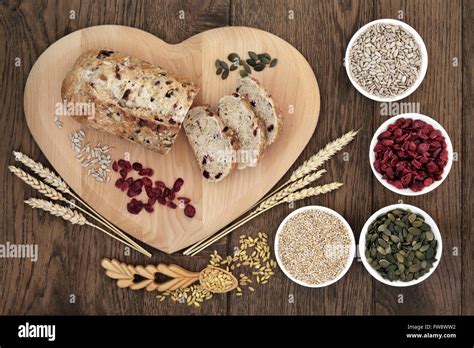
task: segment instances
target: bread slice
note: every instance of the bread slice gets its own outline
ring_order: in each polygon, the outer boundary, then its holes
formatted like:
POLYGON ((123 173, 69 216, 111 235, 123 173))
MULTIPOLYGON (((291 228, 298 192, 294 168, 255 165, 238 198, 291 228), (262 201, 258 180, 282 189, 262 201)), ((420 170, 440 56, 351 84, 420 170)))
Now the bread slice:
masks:
POLYGON ((202 172, 203 177, 209 181, 217 182, 229 175, 236 166, 235 156, 235 152, 239 147, 239 143, 233 132, 229 127, 225 127, 219 117, 210 110, 208 105, 193 107, 189 112, 183 123, 186 135, 195 155, 202 172))
POLYGON ((267 146, 273 143, 281 132, 282 123, 280 110, 276 103, 269 93, 263 88, 257 80, 251 77, 246 77, 239 80, 236 91, 244 97, 248 99, 256 115, 264 121, 267 135, 267 146))
POLYGON ((218 113, 222 120, 225 126, 235 130, 240 144, 240 148, 237 154, 238 169, 255 166, 260 158, 263 154, 266 146, 266 135, 265 126, 262 120, 256 116, 247 100, 237 93, 231 95, 222 97, 218 103, 218 113))

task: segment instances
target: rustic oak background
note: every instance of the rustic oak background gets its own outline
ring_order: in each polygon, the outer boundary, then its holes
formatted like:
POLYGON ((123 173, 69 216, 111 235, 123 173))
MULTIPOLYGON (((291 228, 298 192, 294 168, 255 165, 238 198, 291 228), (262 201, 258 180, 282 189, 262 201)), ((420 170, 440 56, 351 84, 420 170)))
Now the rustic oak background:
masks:
POLYGON ((0 54, 1 84, 0 170, 1 186, 0 213, 0 242, 39 244, 39 259, 35 264, 26 259, 0 259, 0 314, 168 314, 207 314, 214 315, 269 314, 308 315, 341 314, 378 315, 411 314, 474 314, 474 233, 473 224, 474 204, 470 199, 474 192, 474 184, 469 172, 474 168, 473 135, 473 44, 474 0, 397 0, 349 1, 271 0, 260 1, 236 0, 195 1, 191 0, 145 1, 50 1, 0 1, 0 54), (238 235, 264 231, 273 235, 279 223, 290 211, 289 206, 280 206, 254 220, 197 257, 191 258, 178 254, 170 256, 157 252, 151 260, 132 251, 132 256, 124 256, 122 246, 102 234, 85 227, 74 227, 57 218, 25 207, 22 201, 34 193, 8 172, 7 165, 13 162, 11 151, 17 149, 47 163, 28 131, 23 112, 23 89, 30 69, 40 54, 51 44, 68 33, 85 27, 101 24, 117 24, 133 26, 151 33, 171 43, 176 43, 207 29, 230 25, 242 25, 263 29, 282 37, 302 52, 316 73, 321 93, 321 110, 319 124, 312 140, 296 163, 294 168, 332 139, 353 128, 362 128, 357 140, 348 147, 349 161, 343 161, 341 153, 330 162, 324 182, 339 180, 347 185, 335 193, 312 199, 296 205, 320 204, 337 210, 349 221, 357 237, 365 221, 375 210, 399 200, 416 205, 430 213, 438 223, 443 237, 443 257, 438 269, 429 279, 417 286, 401 289, 389 287, 375 281, 359 262, 355 262, 346 276, 334 285, 324 289, 307 289, 292 283, 280 271, 268 285, 256 286, 256 293, 239 298, 232 294, 216 296, 198 309, 170 301, 158 302, 153 294, 119 289, 104 275, 100 265, 100 258, 111 256, 130 263, 173 262, 197 271, 207 263, 209 253, 215 248, 224 256, 238 244, 238 235), (384 188, 373 178, 368 161, 368 147, 373 132, 386 118, 380 115, 380 105, 365 98, 352 87, 342 65, 345 48, 353 33, 364 24, 377 18, 397 18, 403 10, 404 20, 415 28, 425 40, 429 56, 428 74, 418 90, 404 101, 420 103, 420 111, 437 119, 447 129, 459 157, 446 181, 435 191, 419 197, 400 197, 384 188), (399 294, 404 295, 404 304, 397 303, 399 294), (15 57, 21 58, 21 66, 15 67, 15 57), (185 20, 179 19, 179 10, 184 10, 185 20), (75 294, 76 302, 70 303, 70 294, 75 294), (69 17, 71 10, 75 11, 75 20, 69 17), (289 11, 293 11, 294 19, 288 19, 289 11), (452 66, 456 57, 459 65, 452 66))

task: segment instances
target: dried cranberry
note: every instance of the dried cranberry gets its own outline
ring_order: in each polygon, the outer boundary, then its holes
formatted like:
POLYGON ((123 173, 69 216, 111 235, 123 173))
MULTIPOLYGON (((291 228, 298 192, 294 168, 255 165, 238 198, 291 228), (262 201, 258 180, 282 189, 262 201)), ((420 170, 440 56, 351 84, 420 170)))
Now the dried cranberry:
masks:
POLYGON ((426 187, 430 186, 434 182, 433 178, 429 177, 431 178, 427 178, 423 181, 423 185, 426 187))
POLYGON ((162 197, 157 197, 157 200, 159 204, 166 205, 166 199, 162 197))
POLYGON ((149 168, 143 168, 139 170, 139 175, 144 176, 153 176, 154 172, 153 169, 149 168))
POLYGON ((132 167, 129 161, 125 161, 125 164, 124 169, 128 172, 130 172, 132 169, 132 167))
POLYGON ((191 199, 190 199, 186 197, 177 197, 177 200, 185 204, 187 204, 191 202, 191 199))
POLYGON ((116 180, 115 185, 117 188, 121 188, 123 183, 124 183, 124 179, 122 178, 120 178, 116 180))
POLYGON ((151 198, 155 197, 155 193, 154 193, 152 188, 148 186, 145 186, 145 191, 148 197, 151 198))
POLYGON ((143 187, 143 183, 142 179, 138 179, 134 181, 131 187, 134 191, 142 190, 140 189, 143 187))
POLYGON ((193 205, 187 204, 185 207, 184 212, 187 217, 191 218, 195 216, 196 210, 193 205))
POLYGON ((152 213, 154 210, 155 209, 151 206, 153 205, 147 204, 146 205, 145 203, 144 208, 148 213, 152 213))
POLYGON ((142 168, 142 164, 137 162, 134 162, 132 166, 132 168, 136 171, 140 171, 142 168))
POLYGON ((184 180, 182 178, 178 178, 178 180, 177 178, 173 185, 173 190, 176 192, 178 192, 181 188, 184 183, 184 180))
POLYGON ((152 188, 153 196, 157 197, 161 197, 162 196, 162 192, 161 188, 157 187, 154 187, 152 188))
POLYGON ((166 186, 164 182, 162 181, 155 181, 155 185, 161 189, 164 189, 166 186))
POLYGON ((126 181, 122 183, 121 187, 121 191, 124 192, 128 190, 129 188, 129 186, 128 181, 127 183, 126 181))
POLYGON ((169 200, 166 204, 167 206, 173 209, 176 209, 177 207, 177 206, 174 202, 170 201, 169 200))
POLYGON ((132 214, 137 214, 141 211, 143 207, 143 203, 142 201, 138 201, 134 199, 128 203, 127 206, 127 210, 132 214))
POLYGON ((441 160, 446 161, 448 160, 448 151, 445 149, 443 149, 440 154, 439 157, 441 160))
POLYGON ((118 162, 118 166, 120 166, 120 168, 125 168, 125 165, 126 161, 122 159, 121 158, 118 162))
POLYGON ((126 178, 128 172, 124 169, 121 169, 119 172, 120 176, 124 179, 126 178))
POLYGON ((134 190, 133 188, 129 188, 131 189, 128 189, 127 194, 128 197, 134 197, 140 194, 142 192, 141 188, 140 190, 134 190))
POLYGON ((148 200, 148 204, 152 206, 157 201, 157 197, 150 197, 148 200))
POLYGON ((176 195, 177 194, 173 191, 175 190, 170 190, 170 191, 167 197, 169 200, 174 200, 176 195))
POLYGON ((153 184, 153 183, 151 179, 147 177, 143 177, 142 180, 143 181, 143 185, 147 187, 151 187, 153 184))
POLYGON ((168 194, 169 196, 171 190, 169 188, 165 187, 163 190, 162 197, 166 197, 164 198, 168 197, 168 194))
POLYGON ((386 139, 390 137, 391 137, 392 133, 389 131, 385 131, 381 133, 378 138, 379 140, 386 139))
POLYGON ((419 153, 423 153, 427 152, 430 146, 429 144, 425 143, 420 143, 417 148, 419 153))
POLYGON ((119 168, 119 166, 117 162, 115 160, 112 165, 112 169, 116 172, 118 172, 119 168))
POLYGON ((133 179, 134 178, 130 177, 126 179, 126 181, 130 187, 133 183, 133 179))

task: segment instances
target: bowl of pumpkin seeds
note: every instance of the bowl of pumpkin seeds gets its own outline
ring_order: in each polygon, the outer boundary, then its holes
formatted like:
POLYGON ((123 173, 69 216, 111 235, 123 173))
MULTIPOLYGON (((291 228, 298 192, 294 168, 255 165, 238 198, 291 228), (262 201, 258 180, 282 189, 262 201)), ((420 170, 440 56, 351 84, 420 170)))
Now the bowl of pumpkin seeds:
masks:
POLYGON ((382 208, 371 216, 365 224, 360 235, 359 244, 359 252, 363 265, 372 276, 384 284, 397 287, 405 287, 417 284, 428 278, 436 269, 442 255, 442 242, 440 232, 434 220, 424 211, 417 207, 406 204, 396 204, 382 208))

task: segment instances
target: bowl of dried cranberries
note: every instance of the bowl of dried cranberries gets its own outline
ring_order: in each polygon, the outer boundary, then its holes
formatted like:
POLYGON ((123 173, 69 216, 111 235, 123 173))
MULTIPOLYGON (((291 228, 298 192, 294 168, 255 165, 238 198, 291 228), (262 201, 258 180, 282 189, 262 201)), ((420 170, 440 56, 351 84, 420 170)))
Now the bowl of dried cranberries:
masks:
POLYGON ((441 184, 447 176, 452 166, 453 156, 453 148, 449 136, 443 127, 429 116, 412 113, 392 117, 381 125, 375 133, 371 141, 369 157, 372 170, 377 179, 389 190, 402 195, 412 196, 424 194, 433 190, 441 184))

